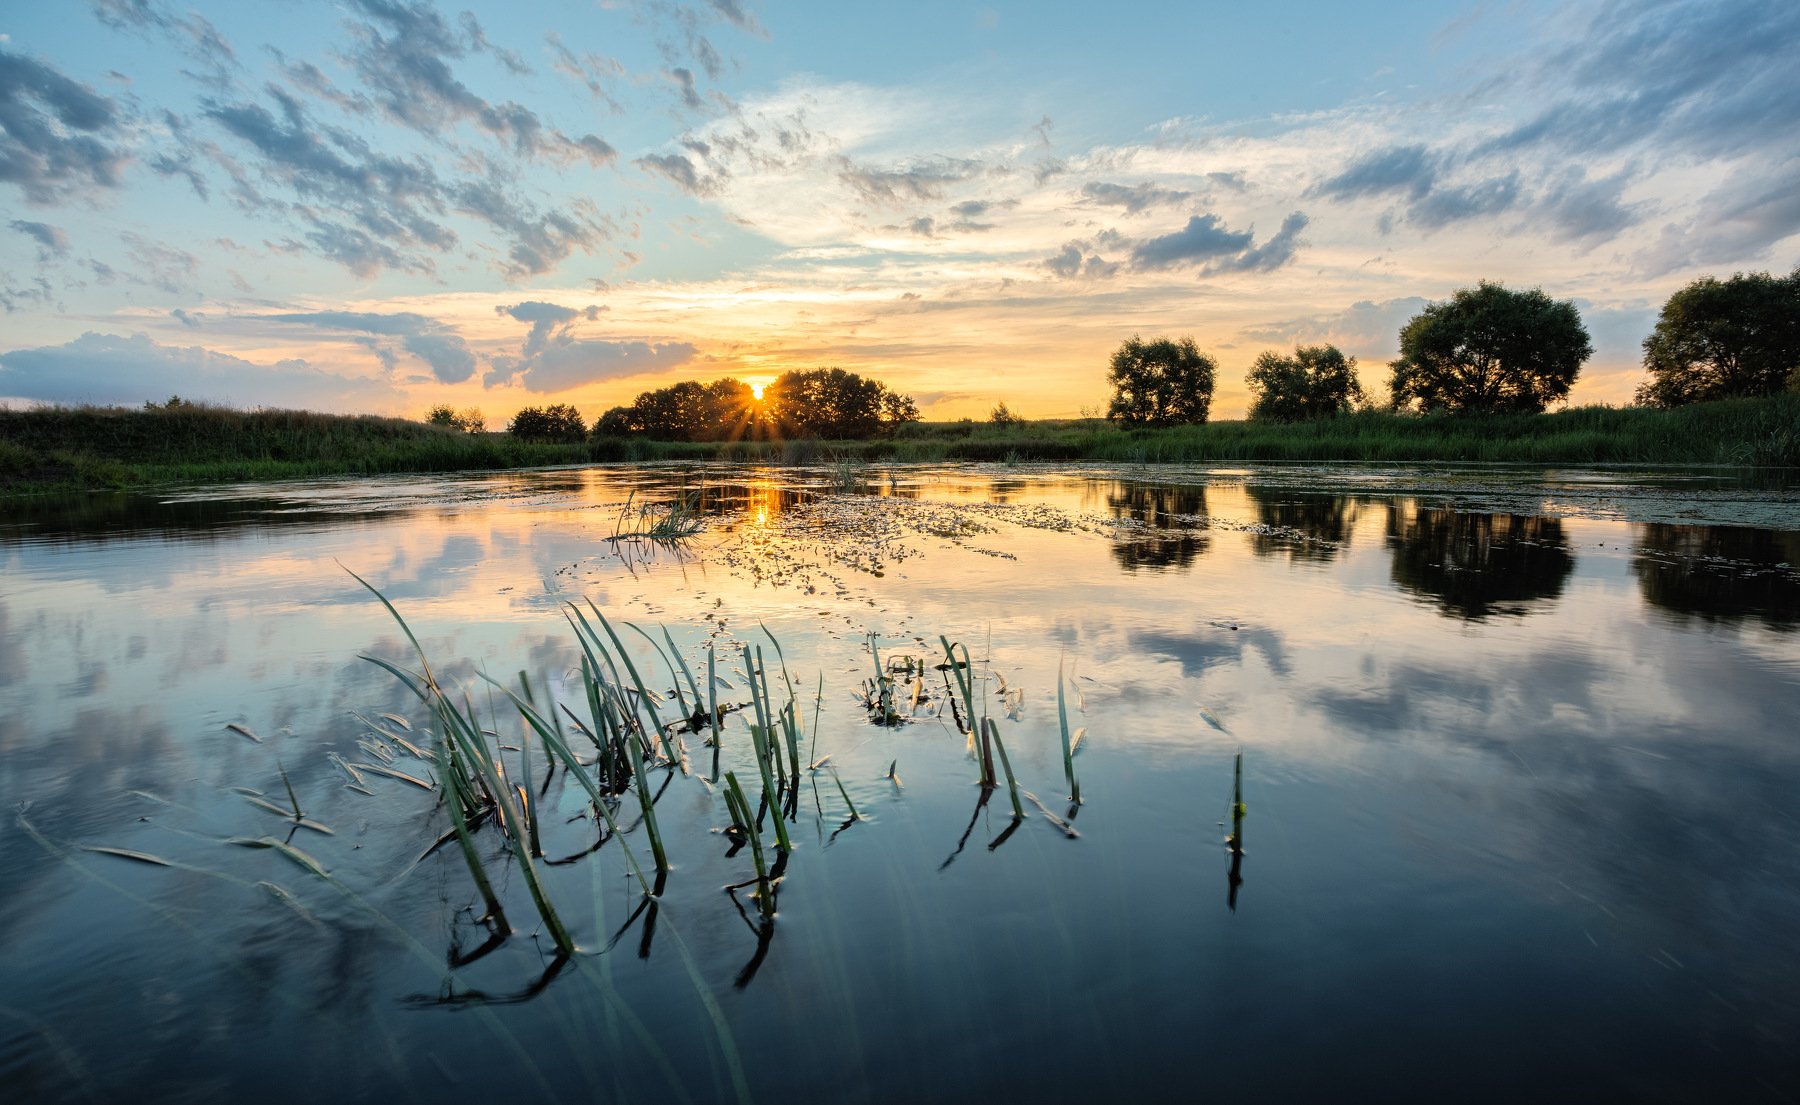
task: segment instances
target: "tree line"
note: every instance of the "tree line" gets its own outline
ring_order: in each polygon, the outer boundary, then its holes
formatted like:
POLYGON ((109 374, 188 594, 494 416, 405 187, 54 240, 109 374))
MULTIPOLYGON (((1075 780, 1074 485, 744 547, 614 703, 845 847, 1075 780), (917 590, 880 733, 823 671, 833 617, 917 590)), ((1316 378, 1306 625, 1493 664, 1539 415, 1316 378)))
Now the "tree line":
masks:
MULTIPOLYGON (((1400 356, 1390 363, 1387 410, 1463 414, 1538 413, 1566 397, 1593 347, 1573 301, 1554 301, 1539 288, 1521 292, 1484 280, 1422 310, 1400 329, 1400 356)), ((1784 278, 1761 273, 1701 278, 1669 297, 1642 349, 1649 378, 1636 393, 1638 403, 1665 408, 1718 399, 1763 396, 1800 387, 1800 267, 1784 278)), ((1108 378, 1113 391, 1107 417, 1126 427, 1206 422, 1219 365, 1189 338, 1146 341, 1134 335, 1112 355, 1108 378)), ((1285 422, 1332 416, 1371 404, 1355 374, 1355 360, 1330 345, 1297 347, 1292 357, 1271 350, 1260 355, 1246 377, 1253 396, 1250 419, 1285 422)))
MULTIPOLYGON (((790 440, 795 438, 868 439, 890 436, 900 425, 921 419, 913 398, 894 392, 882 383, 836 367, 785 372, 757 395, 751 386, 734 377, 703 384, 693 380, 641 393, 631 403, 606 410, 589 428, 576 408, 566 404, 519 410, 507 428, 516 437, 549 441, 579 441, 588 438, 642 437, 662 441, 790 440)), ((433 410, 432 421, 449 408, 433 410)))
MULTIPOLYGON (((1390 362, 1386 402, 1372 400, 1359 382, 1355 360, 1329 344, 1260 353, 1246 376, 1253 398, 1248 417, 1255 421, 1298 422, 1372 408, 1401 412, 1467 414, 1537 413, 1565 398, 1594 348, 1574 302, 1553 300, 1540 289, 1516 290, 1484 280, 1420 311, 1399 330, 1400 356, 1390 362)), ((630 404, 609 408, 590 427, 568 403, 520 410, 507 427, 520 438, 555 441, 626 437, 698 442, 757 440, 882 438, 921 418, 914 400, 876 381, 836 367, 785 372, 758 395, 743 380, 688 381, 640 393, 630 404)), ((1765 396, 1800 387, 1800 271, 1799 267, 1783 278, 1760 273, 1700 278, 1669 297, 1643 347, 1648 378, 1635 393, 1639 404, 1667 408, 1725 398, 1765 396)), ((1190 338, 1145 340, 1134 335, 1112 353, 1108 419, 1127 428, 1207 422, 1220 366, 1190 338)), ((441 405, 430 410, 426 421, 474 434, 486 428, 481 411, 441 405)), ((990 420, 1003 425, 1023 421, 1001 402, 990 420)))

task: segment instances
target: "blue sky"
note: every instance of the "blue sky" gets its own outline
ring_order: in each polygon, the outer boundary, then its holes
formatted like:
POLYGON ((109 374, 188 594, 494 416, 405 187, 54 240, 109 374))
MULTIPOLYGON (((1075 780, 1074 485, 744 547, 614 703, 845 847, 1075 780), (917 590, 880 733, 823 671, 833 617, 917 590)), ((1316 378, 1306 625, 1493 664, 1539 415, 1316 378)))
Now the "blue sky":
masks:
POLYGON ((521 406, 570 401, 590 415, 668 382, 841 364, 917 396, 928 417, 984 416, 998 400, 1031 417, 1104 406, 1106 357, 1129 335, 1193 335, 1221 364, 1217 415, 1242 413, 1244 373, 1260 350, 1330 340, 1359 358, 1366 386, 1381 388, 1400 324, 1426 303, 1487 278, 1576 300, 1598 347, 1572 399, 1624 403, 1641 378, 1638 347, 1667 295, 1703 273, 1792 269, 1800 255, 1800 4, 1773 2, 1266 4, 781 4, 718 0, 487 3, 92 0, 16 6, 0 23, 0 400, 135 404, 175 393, 222 402, 417 415, 438 402, 482 408, 496 427, 521 406))

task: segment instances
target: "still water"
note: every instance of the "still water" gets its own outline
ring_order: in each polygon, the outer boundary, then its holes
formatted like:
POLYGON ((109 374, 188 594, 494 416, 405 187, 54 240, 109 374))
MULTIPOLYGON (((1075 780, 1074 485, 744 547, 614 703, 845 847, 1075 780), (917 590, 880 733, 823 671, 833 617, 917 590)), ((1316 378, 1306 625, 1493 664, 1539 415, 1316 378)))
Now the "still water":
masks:
MULTIPOLYGON (((1794 1100, 1800 1078, 1800 502, 1763 494, 1752 526, 1683 523, 1724 491, 1702 481, 1659 489, 1609 477, 1626 509, 1595 508, 1573 482, 1513 480, 1499 496, 1266 471, 913 468, 864 472, 624 467, 465 477, 329 481, 6 506, 0 522, 0 1084, 12 1101, 468 1100, 471 1094, 568 1101, 1198 1100, 1794 1100), (621 854, 648 861, 641 825, 607 839, 576 786, 544 789, 544 879, 581 952, 557 958, 497 828, 476 838, 517 932, 492 942, 473 883, 434 792, 338 763, 373 763, 370 723, 429 747, 429 717, 395 678, 361 656, 417 666, 401 630, 350 571, 382 590, 520 772, 523 728, 482 675, 568 701, 581 654, 564 612, 589 600, 614 623, 654 689, 675 684, 638 627, 669 638, 697 671, 714 649, 727 700, 744 702, 744 648, 782 651, 812 748, 773 924, 733 885, 755 876, 747 850, 733 848, 703 734, 688 734, 689 771, 650 771, 674 869, 649 908, 621 854), (884 657, 942 661, 940 634, 964 645, 1028 802, 1017 826, 1005 788, 987 795, 935 671, 902 726, 872 725, 860 695, 874 672, 870 635, 884 657), (706 528, 681 544, 610 540, 642 503, 692 502, 706 528), (1060 670, 1082 798, 1068 802, 1057 705, 1060 670), (1242 751, 1242 855, 1228 853, 1234 760, 1242 751), (227 840, 289 838, 328 878, 277 851, 227 840), (330 835, 269 812, 295 803, 330 835)), ((728 720, 721 756, 743 776, 751 757, 745 710, 728 720)), ((432 764, 404 757, 390 766, 431 782, 432 764)))

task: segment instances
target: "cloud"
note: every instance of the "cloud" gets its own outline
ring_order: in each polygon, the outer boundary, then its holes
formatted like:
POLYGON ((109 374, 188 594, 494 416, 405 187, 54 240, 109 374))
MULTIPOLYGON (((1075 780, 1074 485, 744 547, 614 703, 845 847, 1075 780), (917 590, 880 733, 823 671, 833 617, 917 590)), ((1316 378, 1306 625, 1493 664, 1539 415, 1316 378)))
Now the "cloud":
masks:
POLYGON ((1437 175, 1437 159, 1422 145, 1405 145, 1375 150, 1356 159, 1341 173, 1315 186, 1309 193, 1340 200, 1402 192, 1418 200, 1430 192, 1437 175))
POLYGON ((220 89, 229 88, 235 75, 241 68, 235 51, 221 33, 204 17, 192 10, 178 16, 165 5, 144 0, 89 0, 95 16, 104 26, 120 31, 157 32, 169 38, 178 48, 206 69, 204 73, 182 72, 202 83, 220 89))
POLYGON ((1182 230, 1140 242, 1132 251, 1133 264, 1139 269, 1166 269, 1236 254, 1248 249, 1253 241, 1253 231, 1229 231, 1218 216, 1210 214, 1192 216, 1182 230))
POLYGON ((709 7, 726 20, 741 29, 748 31, 758 31, 760 28, 754 18, 744 7, 740 0, 705 0, 709 7))
POLYGON ((1236 272, 1260 272, 1273 271, 1292 260, 1300 244, 1298 235, 1311 221, 1304 213, 1297 211, 1287 216, 1276 234, 1261 246, 1248 249, 1235 256, 1222 257, 1206 265, 1202 270, 1202 276, 1236 272))
POLYGON ((123 232, 120 237, 127 247, 129 255, 142 271, 140 279, 170 294, 180 294, 191 289, 198 275, 199 259, 187 251, 145 238, 130 232, 123 232))
POLYGON ((542 352, 528 361, 503 364, 500 358, 495 359, 496 372, 486 377, 487 386, 514 379, 531 392, 553 393, 593 382, 661 372, 678 367, 694 359, 698 351, 693 345, 683 342, 656 344, 638 341, 579 340, 567 336, 550 342, 542 352))
POLYGON ((170 311, 170 316, 182 323, 187 328, 198 328, 202 326, 205 315, 200 313, 191 313, 182 308, 175 308, 170 311))
MULTIPOLYGON (((340 311, 259 315, 257 320, 300 326, 343 334, 365 334, 380 338, 398 339, 399 348, 427 365, 438 382, 448 384, 458 383, 473 377, 477 367, 475 355, 465 341, 448 326, 431 318, 413 312, 375 313, 340 311)), ((360 338, 357 343, 375 353, 387 370, 392 371, 397 365, 395 342, 360 338)))
POLYGON ((1146 182, 1128 186, 1104 182, 1090 182, 1082 186, 1081 194, 1086 200, 1097 205, 1121 207, 1127 214, 1137 214, 1157 206, 1177 204, 1193 197, 1193 192, 1168 188, 1146 182))
POLYGON ((621 81, 626 75, 624 67, 618 60, 587 52, 578 56, 566 46, 557 31, 546 32, 545 40, 553 55, 553 69, 583 84, 594 99, 604 103, 614 111, 623 110, 608 88, 608 83, 621 81))
POLYGON ((1515 206, 1521 199, 1521 175, 1515 170, 1503 176, 1482 180, 1466 185, 1434 187, 1429 193, 1413 202, 1408 209, 1408 218, 1412 223, 1427 230, 1440 228, 1459 221, 1503 212, 1515 206))
POLYGON ((968 180, 982 171, 983 166, 978 160, 941 157, 920 160, 903 168, 879 169, 857 166, 848 159, 842 159, 838 179, 866 201, 887 206, 900 206, 912 202, 941 200, 946 186, 968 180))
MULTIPOLYGON (((1634 266, 1644 275, 1655 277, 1699 265, 1734 264, 1765 257, 1779 244, 1800 233, 1800 193, 1793 187, 1794 174, 1800 171, 1800 158, 1790 158, 1735 175, 1698 201, 1698 214, 1686 223, 1668 223, 1657 239, 1632 258, 1634 266)), ((1778 267, 1791 263, 1790 257, 1778 267)))
POLYGON ((553 333, 582 316, 582 312, 542 301, 527 301, 508 307, 495 307, 495 313, 530 323, 532 328, 527 337, 521 356, 528 360, 540 354, 545 348, 553 333))
POLYGON ((1598 6, 1590 23, 1568 35, 1569 46, 1550 54, 1520 80, 1551 91, 1550 102, 1535 116, 1484 146, 1486 151, 1508 151, 1537 145, 1590 157, 1648 141, 1706 158, 1729 157, 1800 143, 1800 67, 1792 62, 1800 36, 1800 7, 1786 0, 1739 0, 1724 4, 1701 0, 1678 0, 1653 4, 1610 3, 1598 6))
POLYGON ((267 366, 201 347, 164 346, 139 333, 128 337, 91 332, 63 345, 0 352, 0 395, 53 403, 135 404, 177 393, 188 399, 246 406, 302 407, 362 411, 394 405, 399 395, 384 381, 341 376, 317 369, 302 360, 283 360, 267 366))
POLYGON ((668 71, 669 78, 679 88, 683 105, 691 110, 703 110, 706 102, 698 93, 693 72, 685 67, 677 66, 668 71))
MULTIPOLYGON (((583 160, 600 167, 611 162, 617 154, 610 145, 592 134, 574 138, 544 123, 537 114, 518 102, 491 103, 476 94, 456 76, 448 62, 462 58, 472 49, 493 50, 473 15, 462 19, 463 35, 459 37, 434 7, 422 0, 349 0, 368 20, 350 24, 354 42, 344 56, 370 93, 376 106, 391 120, 434 138, 449 126, 468 121, 510 145, 513 153, 526 158, 543 157, 560 161, 583 160)), ((508 52, 498 52, 504 64, 524 69, 524 63, 508 52)))
POLYGON ((1065 279, 1085 278, 1094 279, 1104 279, 1114 277, 1121 267, 1120 263, 1107 261, 1088 251, 1091 247, 1089 243, 1072 241, 1065 244, 1060 252, 1044 261, 1043 265, 1055 276, 1065 279))
POLYGON ((483 219, 512 238, 504 271, 515 277, 540 274, 551 270, 576 251, 591 252, 608 238, 608 229, 594 213, 591 201, 577 198, 569 209, 543 212, 498 188, 493 182, 469 182, 457 188, 452 195, 459 209, 483 219))
POLYGON ((1560 241, 1584 242, 1609 239, 1640 221, 1649 204, 1625 204, 1620 197, 1633 178, 1631 170, 1625 169, 1600 179, 1590 179, 1584 170, 1575 167, 1554 178, 1533 209, 1548 222, 1553 237, 1560 241))
POLYGON ((9 314, 32 306, 51 302, 54 297, 54 292, 48 280, 42 276, 34 276, 26 285, 0 285, 0 309, 9 314))
POLYGON ((1353 354, 1385 356, 1398 349, 1398 330, 1428 305, 1428 300, 1417 295, 1380 301, 1360 300, 1341 311, 1274 322, 1243 330, 1244 336, 1257 341, 1300 344, 1333 343, 1353 354))
POLYGON ((45 263, 53 257, 65 255, 68 250, 68 241, 66 233, 60 228, 39 222, 20 220, 12 220, 9 225, 11 229, 26 235, 38 243, 38 259, 40 263, 45 263))
POLYGON ((694 345, 674 342, 659 345, 640 341, 615 341, 578 338, 573 331, 576 320, 596 321, 605 308, 593 304, 580 310, 542 301, 527 301, 495 308, 496 313, 531 325, 518 357, 495 357, 483 383, 490 388, 515 381, 533 392, 552 393, 595 381, 658 372, 684 364, 697 354, 694 345))
POLYGON ((88 188, 116 188, 128 156, 123 147, 124 125, 115 103, 32 58, 0 49, 0 182, 18 186, 30 204, 51 204, 88 188))
POLYGON ((1464 220, 1503 212, 1519 204, 1522 198, 1521 176, 1516 168, 1503 175, 1461 183, 1446 183, 1444 178, 1455 157, 1431 151, 1423 145, 1386 146, 1358 158, 1342 172, 1313 186, 1305 193, 1340 201, 1387 196, 1402 196, 1408 220, 1422 229, 1433 230, 1464 220))
POLYGON ((640 167, 663 176, 675 183, 681 190, 695 196, 708 196, 716 193, 720 184, 718 180, 705 178, 694 160, 683 154, 647 155, 633 162, 640 167))

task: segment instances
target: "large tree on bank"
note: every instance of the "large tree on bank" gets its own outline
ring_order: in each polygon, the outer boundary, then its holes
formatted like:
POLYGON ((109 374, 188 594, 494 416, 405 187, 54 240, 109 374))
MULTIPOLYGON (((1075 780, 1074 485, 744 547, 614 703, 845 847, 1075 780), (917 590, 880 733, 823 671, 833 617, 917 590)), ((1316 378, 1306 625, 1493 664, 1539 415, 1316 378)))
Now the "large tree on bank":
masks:
POLYGON ((1673 407, 1695 402, 1735 397, 1772 395, 1796 383, 1800 369, 1800 270, 1800 266, 1784 278, 1765 273, 1737 274, 1724 281, 1707 275, 1673 294, 1664 305, 1652 334, 1643 342, 1644 365, 1651 377, 1637 391, 1638 402, 1661 407, 1673 407))
POLYGON ((1582 364, 1593 354, 1592 344, 1572 301, 1554 301, 1540 289, 1517 291, 1483 280, 1476 288, 1458 290, 1449 301, 1430 304, 1400 330, 1400 357, 1391 363, 1390 391, 1396 408, 1457 413, 1538 413, 1552 402, 1566 398, 1582 364))
POLYGON ((1114 391, 1106 417, 1126 427, 1203 423, 1207 421, 1217 372, 1216 360, 1199 350, 1191 337, 1178 340, 1158 339, 1147 343, 1135 335, 1112 354, 1108 379, 1114 391))

